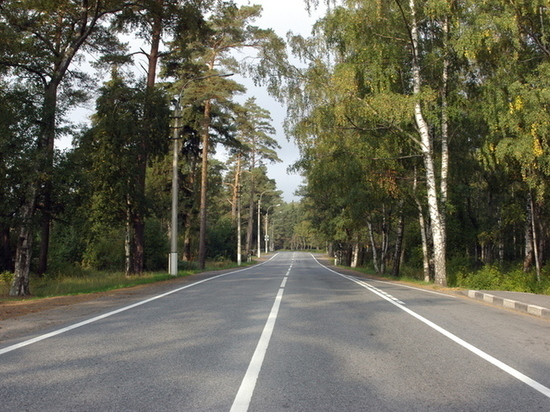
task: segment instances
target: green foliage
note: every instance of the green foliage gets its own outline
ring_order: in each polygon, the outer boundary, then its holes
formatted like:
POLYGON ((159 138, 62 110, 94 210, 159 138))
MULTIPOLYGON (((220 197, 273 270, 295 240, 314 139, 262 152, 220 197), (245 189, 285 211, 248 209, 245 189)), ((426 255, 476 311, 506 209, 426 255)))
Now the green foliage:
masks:
POLYGON ((550 277, 545 276, 541 282, 538 282, 535 273, 531 272, 525 272, 520 269, 506 271, 494 265, 485 265, 482 269, 475 271, 460 270, 456 275, 456 285, 460 287, 479 290, 499 290, 523 292, 538 293, 547 293, 550 288, 550 277))
POLYGON ((34 136, 38 131, 39 103, 34 96, 35 89, 31 83, 20 81, 10 84, 0 79, 0 129, 0 226, 9 227, 15 225, 18 219, 17 212, 28 184, 35 178, 33 167, 36 153, 33 143, 34 136))
POLYGON ((182 153, 180 160, 180 239, 196 246, 201 143, 205 101, 212 101, 210 140, 230 148, 229 172, 220 162, 212 161, 209 168, 209 258, 216 260, 234 259, 236 244, 235 220, 237 191, 229 191, 226 185, 240 186, 241 218, 253 244, 256 236, 256 206, 259 193, 264 192, 261 214, 279 202, 274 183, 266 177, 265 162, 279 161, 269 113, 250 99, 240 106, 231 99, 245 88, 219 73, 248 73, 288 104, 287 132, 301 148, 302 156, 295 167, 307 180, 302 203, 281 206, 272 220, 277 248, 319 247, 328 241, 369 243, 368 221, 377 249, 395 250, 398 216, 405 216, 404 275, 419 278, 422 265, 419 208, 426 214, 426 185, 413 114, 418 100, 431 128, 436 163, 441 161, 443 96, 447 95, 451 160, 446 215, 449 283, 475 288, 542 291, 549 286, 547 274, 538 285, 532 275, 519 270, 501 271, 495 265, 522 261, 527 250, 528 199, 534 199, 533 213, 541 254, 548 256, 550 181, 550 39, 547 34, 550 18, 547 0, 516 1, 430 0, 416 3, 419 35, 418 53, 423 89, 414 94, 410 32, 411 15, 407 4, 390 0, 347 0, 331 7, 308 38, 290 37, 291 48, 305 64, 301 69, 288 65, 284 42, 271 31, 254 26, 262 7, 224 2, 149 1, 127 8, 123 2, 100 3, 118 14, 111 31, 97 19, 85 22, 89 32, 78 26, 81 16, 107 18, 107 14, 93 15, 91 1, 84 15, 78 2, 0 2, 0 227, 14 238, 22 221, 37 227, 37 219, 23 219, 20 210, 33 182, 39 195, 32 202, 53 219, 48 272, 43 282, 69 277, 86 278, 91 269, 123 270, 127 221, 137 227, 145 220, 145 266, 148 271, 166 268, 171 159, 168 154, 168 110, 164 93, 119 75, 126 71, 117 35, 121 30, 151 41, 151 24, 162 28, 167 53, 161 53, 165 78, 182 105, 182 153), (79 136, 75 150, 62 154, 50 152, 55 138, 63 133, 78 134, 62 117, 90 91, 90 79, 71 64, 82 50, 70 49, 77 43, 111 66, 113 77, 100 89, 92 128, 79 136), (232 52, 254 48, 256 57, 239 63, 232 52), (443 62, 449 62, 449 79, 443 81, 443 62))
POLYGON ((49 275, 57 276, 60 274, 67 274, 77 269, 82 261, 83 255, 86 248, 86 240, 83 233, 78 230, 78 227, 75 223, 70 225, 61 223, 59 224, 55 223, 53 227, 52 234, 52 240, 50 250, 50 260, 48 270, 49 275))
POLYGON ((237 243, 236 234, 236 228, 230 218, 223 218, 215 222, 217 223, 208 229, 208 247, 207 251, 209 259, 218 260, 235 260, 236 258, 237 243))
POLYGON ((14 275, 12 272, 6 271, 2 271, 4 272, 0 273, 0 279, 9 287, 11 284, 13 280, 14 275))
MULTIPOLYGON (((51 222, 51 238, 46 279, 57 279, 71 274, 76 278, 85 277, 88 269, 121 270, 124 265, 126 231, 131 234, 130 248, 138 249, 138 234, 145 220, 144 262, 147 270, 165 268, 167 254, 166 219, 169 202, 169 160, 166 156, 169 142, 168 100, 162 91, 171 87, 154 88, 150 81, 134 81, 123 76, 131 59, 119 40, 121 31, 155 43, 155 34, 161 34, 167 50, 149 54, 150 62, 163 58, 168 81, 178 78, 172 89, 184 95, 180 102, 184 108, 183 153, 180 163, 180 214, 186 241, 195 239, 200 149, 199 135, 201 131, 205 100, 213 100, 210 129, 212 142, 236 147, 236 117, 244 130, 243 122, 255 123, 254 137, 262 152, 257 159, 277 161, 277 142, 270 136, 273 132, 268 113, 249 100, 243 108, 232 101, 233 96, 244 91, 244 87, 233 80, 217 76, 218 72, 230 73, 249 71, 259 80, 273 75, 273 57, 284 59, 284 42, 269 29, 265 30, 253 25, 261 10, 260 6, 238 6, 232 2, 208 2, 148 1, 141 4, 115 1, 82 3, 62 0, 57 2, 0 2, 0 194, 0 228, 14 237, 22 221, 33 228, 26 231, 37 240, 38 219, 22 218, 20 208, 24 202, 31 216, 36 209, 51 222), (82 51, 93 54, 95 68, 110 68, 113 76, 99 91, 91 129, 79 133, 64 117, 76 103, 82 103, 98 82, 74 65, 82 51), (233 49, 256 49, 263 66, 239 64, 231 54, 233 49), (74 149, 61 154, 54 152, 54 139, 62 135, 77 135, 74 149), (149 167, 146 180, 145 165, 149 167)), ((234 232, 224 219, 228 211, 223 184, 224 167, 211 161, 209 179, 210 210, 214 223, 212 257, 233 257, 234 232)), ((38 251, 40 243, 35 240, 33 250, 38 251)), ((6 261, 12 262, 14 256, 6 256, 6 261)))
POLYGON ((6 295, 8 294, 15 275, 15 274, 9 271, 4 271, 0 273, 0 295, 6 295))
POLYGON ((124 245, 125 233, 124 228, 110 228, 105 226, 100 230, 96 228, 94 237, 89 240, 82 259, 82 265, 86 268, 98 270, 123 270, 124 266, 124 260, 125 252, 124 245))
MULTIPOLYGON (((296 55, 306 61, 306 66, 285 90, 291 103, 286 127, 300 147, 302 156, 295 168, 306 176, 305 201, 314 226, 330 239, 345 242, 360 239, 364 242, 366 221, 373 225, 375 242, 381 243, 388 232, 392 249, 397 239, 392 237, 396 222, 395 203, 403 200, 406 226, 418 231, 419 207, 427 222, 427 180, 422 179, 424 165, 419 156, 418 133, 413 117, 415 103, 420 102, 432 138, 434 163, 443 165, 443 135, 448 136, 450 159, 447 197, 439 199, 445 218, 451 282, 456 274, 453 264, 460 260, 467 266, 518 261, 529 247, 522 242, 527 238, 527 200, 530 193, 536 197, 535 218, 540 250, 546 249, 549 226, 545 207, 548 202, 550 113, 548 109, 549 39, 546 33, 550 20, 546 2, 469 1, 455 2, 436 0, 415 3, 419 34, 414 61, 410 43, 411 11, 404 3, 386 0, 371 1, 349 0, 329 9, 327 15, 318 22, 311 38, 293 37, 290 42, 296 55), (420 65, 421 90, 415 93, 413 63, 420 65)), ((422 268, 421 236, 405 237, 405 267, 422 268)), ((443 167, 436 168, 431 187, 442 187, 443 167)))
POLYGON ((167 265, 167 257, 169 252, 168 237, 165 228, 163 228, 161 221, 157 219, 149 219, 146 221, 145 232, 145 248, 144 252, 145 256, 145 271, 160 271, 166 269, 167 265))

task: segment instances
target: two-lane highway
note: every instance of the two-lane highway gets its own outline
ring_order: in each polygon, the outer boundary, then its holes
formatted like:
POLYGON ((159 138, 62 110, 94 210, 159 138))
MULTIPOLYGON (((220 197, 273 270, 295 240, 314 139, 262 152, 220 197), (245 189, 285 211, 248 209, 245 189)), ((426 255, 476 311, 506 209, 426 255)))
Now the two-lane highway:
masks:
POLYGON ((389 282, 367 281, 340 274, 322 266, 311 254, 284 252, 263 264, 207 279, 64 328, 0 345, 0 410, 11 411, 322 411, 477 411, 484 410, 513 411, 550 411, 550 322, 459 298, 389 282))

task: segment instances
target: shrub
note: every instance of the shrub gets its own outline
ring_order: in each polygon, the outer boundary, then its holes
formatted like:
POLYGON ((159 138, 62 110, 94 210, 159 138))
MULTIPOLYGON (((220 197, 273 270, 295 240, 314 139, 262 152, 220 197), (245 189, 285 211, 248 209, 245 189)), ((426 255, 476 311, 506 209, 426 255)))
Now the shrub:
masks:
POLYGON ((236 237, 236 230, 231 220, 227 218, 222 218, 214 225, 208 229, 208 258, 212 260, 230 260, 234 258, 236 251, 237 240, 236 237))
POLYGON ((0 287, 0 294, 8 294, 15 274, 9 271, 5 271, 0 273, 0 278, 1 282, 0 287))
POLYGON ((159 220, 155 219, 148 219, 145 226, 145 243, 144 247, 145 271, 155 271, 166 270, 168 261, 169 246, 167 234, 159 220))
POLYGON ((473 289, 484 290, 498 290, 537 293, 546 293, 550 292, 550 279, 547 275, 543 274, 540 283, 533 272, 524 272, 521 268, 517 268, 505 271, 493 265, 488 265, 477 271, 459 270, 456 277, 457 286, 473 289))
POLYGON ((472 272, 467 272, 463 270, 459 270, 457 273, 457 285, 463 287, 475 289, 499 289, 502 282, 502 275, 498 268, 491 265, 487 265, 480 270, 472 272))
POLYGON ((124 228, 114 228, 109 230, 105 228, 101 235, 91 239, 87 246, 86 250, 83 256, 83 267, 99 270, 115 271, 124 269, 124 262, 125 256, 124 245, 125 233, 124 228))
POLYGON ((5 284, 9 286, 8 287, 12 284, 15 274, 9 271, 5 271, 0 274, 0 277, 5 284))

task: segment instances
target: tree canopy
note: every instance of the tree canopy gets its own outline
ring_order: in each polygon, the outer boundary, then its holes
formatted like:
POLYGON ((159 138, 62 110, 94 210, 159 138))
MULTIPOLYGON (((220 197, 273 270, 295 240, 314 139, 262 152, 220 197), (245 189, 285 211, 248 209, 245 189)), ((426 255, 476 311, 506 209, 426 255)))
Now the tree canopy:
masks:
MULTIPOLYGON (((145 270, 164 270, 167 263, 172 170, 175 165, 180 264, 205 263, 206 259, 248 259, 265 248, 323 248, 342 264, 371 267, 375 272, 404 273, 443 285, 460 283, 465 271, 488 265, 519 267, 540 286, 546 280, 550 227, 549 203, 550 151, 550 17, 547 0, 355 0, 327 1, 327 13, 315 23, 310 36, 288 35, 286 42, 271 29, 255 25, 263 10, 259 5, 213 0, 144 0, 44 1, 0 1, 0 271, 14 272, 11 295, 30 295, 30 275, 47 276, 66 267, 125 271, 128 276, 140 275, 145 270), (236 101, 247 90, 232 74, 247 76, 287 106, 285 133, 300 148, 300 157, 291 168, 304 176, 300 203, 285 203, 266 165, 279 160, 279 146, 270 115, 253 96, 236 101), (70 110, 85 101, 96 102, 91 124, 76 126, 69 121, 70 110), (63 152, 56 150, 55 141, 62 136, 73 137, 73 146, 63 152), (129 51, 128 38, 142 41, 141 49, 129 51), (143 68, 135 58, 146 56, 143 68)), ((315 8, 322 2, 310 0, 303 7, 315 8)))

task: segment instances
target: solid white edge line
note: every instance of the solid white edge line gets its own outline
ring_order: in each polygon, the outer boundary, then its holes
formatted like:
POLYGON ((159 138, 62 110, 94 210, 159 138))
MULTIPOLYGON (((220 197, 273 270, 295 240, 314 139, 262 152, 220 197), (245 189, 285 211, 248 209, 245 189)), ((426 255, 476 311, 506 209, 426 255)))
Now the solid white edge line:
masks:
POLYGON ((248 411, 251 400, 256 384, 274 328, 281 302, 287 278, 286 276, 282 282, 267 320, 254 353, 252 357, 244 377, 239 388, 231 408, 229 412, 244 412, 248 411))
POLYGON ((0 355, 13 351, 61 334, 78 328, 126 311, 165 297, 183 290, 200 284, 212 280, 237 273, 256 268, 270 261, 278 255, 278 252, 266 261, 259 264, 238 270, 214 276, 173 290, 127 306, 118 309, 83 321, 54 331, 46 334, 41 335, 31 339, 0 349, 0 355))
POLYGON ((322 267, 344 278, 352 281, 376 294, 385 300, 399 308, 448 338, 473 353, 502 370, 517 379, 531 387, 550 399, 550 388, 545 386, 506 364, 455 335, 422 316, 373 289, 368 288, 357 280, 351 277, 344 275, 329 268, 323 265, 312 255, 316 262, 322 267))

